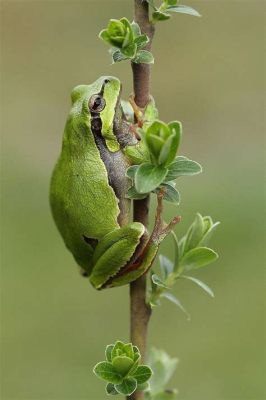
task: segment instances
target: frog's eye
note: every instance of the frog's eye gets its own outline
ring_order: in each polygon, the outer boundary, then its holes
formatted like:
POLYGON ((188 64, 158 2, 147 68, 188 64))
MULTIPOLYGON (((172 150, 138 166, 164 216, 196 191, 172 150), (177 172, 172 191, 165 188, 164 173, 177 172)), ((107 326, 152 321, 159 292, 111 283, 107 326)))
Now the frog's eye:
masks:
POLYGON ((88 106, 91 112, 95 112, 97 113, 102 111, 105 107, 106 103, 103 97, 98 94, 94 95, 93 94, 89 100, 88 105, 88 106))

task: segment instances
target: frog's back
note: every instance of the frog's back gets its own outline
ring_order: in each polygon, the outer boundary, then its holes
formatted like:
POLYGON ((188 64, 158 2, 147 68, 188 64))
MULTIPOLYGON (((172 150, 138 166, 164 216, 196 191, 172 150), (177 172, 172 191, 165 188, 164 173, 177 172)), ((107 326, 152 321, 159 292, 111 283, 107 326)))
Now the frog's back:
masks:
POLYGON ((93 243, 101 239, 105 234, 118 227, 117 219, 119 214, 118 201, 112 188, 109 184, 107 172, 104 164, 101 158, 88 124, 80 124, 74 121, 71 115, 65 127, 62 151, 54 170, 51 183, 50 200, 53 216, 57 226, 67 246, 74 256, 79 265, 88 270, 91 266, 91 258, 93 250, 93 243))

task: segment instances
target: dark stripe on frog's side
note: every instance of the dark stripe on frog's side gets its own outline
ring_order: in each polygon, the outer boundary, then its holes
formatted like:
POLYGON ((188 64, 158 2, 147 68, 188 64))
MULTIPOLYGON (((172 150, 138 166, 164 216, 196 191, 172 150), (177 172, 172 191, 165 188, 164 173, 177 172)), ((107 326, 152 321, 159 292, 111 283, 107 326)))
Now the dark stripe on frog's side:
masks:
MULTIPOLYGON (((126 160, 123 154, 120 150, 116 152, 111 152, 107 147, 105 139, 102 134, 102 124, 101 117, 100 113, 95 112, 91 112, 91 128, 94 138, 96 144, 100 154, 101 159, 104 163, 107 172, 109 184, 114 190, 115 194, 119 201, 119 205, 120 213, 118 217, 118 221, 120 225, 127 223, 128 216, 129 212, 130 202, 125 196, 129 187, 129 180, 125 176, 126 170, 129 165, 126 160)), ((101 91, 97 94, 103 95, 105 83, 102 86, 101 91)))

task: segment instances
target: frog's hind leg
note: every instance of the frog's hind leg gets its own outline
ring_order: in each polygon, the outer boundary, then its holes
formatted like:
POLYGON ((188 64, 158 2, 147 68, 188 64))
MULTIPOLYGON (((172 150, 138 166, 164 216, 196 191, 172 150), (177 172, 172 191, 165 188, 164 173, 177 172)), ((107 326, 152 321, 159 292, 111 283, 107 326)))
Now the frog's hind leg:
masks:
POLYGON ((165 224, 162 218, 163 206, 163 198, 165 194, 165 189, 161 189, 157 195, 157 205, 154 228, 148 242, 146 242, 145 246, 140 249, 141 250, 134 259, 131 259, 125 267, 117 274, 115 282, 111 282, 111 286, 119 286, 123 282, 125 274, 130 281, 134 281, 139 277, 147 272, 151 266, 157 254, 158 250, 160 244, 163 240, 172 230, 176 224, 180 222, 181 218, 180 216, 175 216, 169 224, 165 224))

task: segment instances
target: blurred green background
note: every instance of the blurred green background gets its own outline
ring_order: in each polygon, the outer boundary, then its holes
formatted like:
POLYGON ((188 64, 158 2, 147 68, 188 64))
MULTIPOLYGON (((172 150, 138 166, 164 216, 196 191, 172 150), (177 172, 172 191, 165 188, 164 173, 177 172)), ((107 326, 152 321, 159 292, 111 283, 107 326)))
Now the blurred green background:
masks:
MULTIPOLYGON (((193 316, 190 323, 174 305, 166 303, 154 312, 150 328, 149 344, 166 350, 181 361, 171 385, 178 387, 180 400, 265 400, 265 256, 264 192, 264 139, 265 61, 264 54, 265 36, 264 23, 265 1, 186 0, 187 4, 193 6, 204 15, 201 19, 178 14, 169 21, 158 24, 153 49, 156 61, 152 71, 152 90, 163 120, 179 119, 183 122, 184 134, 181 153, 199 161, 204 167, 204 175, 180 180, 182 204, 178 209, 167 205, 166 218, 180 212, 183 223, 175 230, 179 235, 184 232, 198 211, 222 222, 212 244, 220 254, 220 261, 193 274, 212 286, 216 295, 214 301, 192 283, 182 280, 175 289, 176 294, 193 316)), ((128 287, 97 293, 79 274, 71 255, 66 250, 51 218, 48 202, 48 190, 51 171, 59 152, 62 134, 70 103, 69 96, 71 88, 80 83, 90 83, 103 74, 117 75, 122 80, 124 97, 128 96, 132 89, 130 64, 111 65, 106 45, 97 39, 97 34, 106 24, 109 18, 132 17, 132 1, 118 0, 64 1, 5 1, 1 0, 1 16, 2 72, 1 76, 2 168, 2 207, 1 214, 2 236, 1 287, 2 291, 1 336, 1 400, 98 400, 105 399, 104 386, 91 372, 92 366, 103 357, 104 346, 118 338, 128 340, 128 287)), ((163 247, 164 254, 172 255, 172 243, 170 239, 163 247)))

